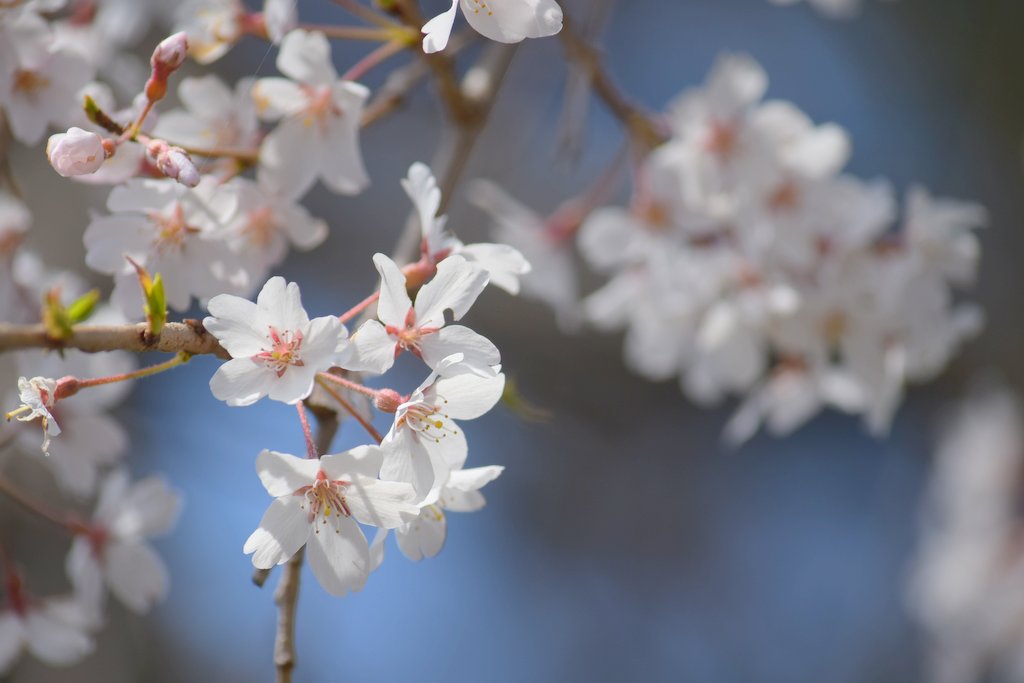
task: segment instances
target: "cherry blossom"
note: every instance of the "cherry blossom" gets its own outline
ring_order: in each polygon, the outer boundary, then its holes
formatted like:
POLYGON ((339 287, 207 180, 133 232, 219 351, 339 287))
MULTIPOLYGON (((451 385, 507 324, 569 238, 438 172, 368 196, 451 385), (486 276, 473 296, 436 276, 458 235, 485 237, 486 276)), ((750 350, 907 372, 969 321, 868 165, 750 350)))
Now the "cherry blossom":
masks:
POLYGON ((273 277, 264 285, 255 303, 232 295, 219 295, 210 300, 208 307, 211 316, 204 319, 205 327, 233 357, 216 371, 209 384, 214 396, 232 406, 247 406, 268 395, 273 400, 294 404, 310 395, 313 389, 316 373, 344 363, 349 351, 346 327, 331 315, 310 320, 302 305, 298 284, 285 282, 282 277, 273 277))
POLYGON ((297 198, 306 192, 319 177, 330 190, 343 194, 359 194, 369 183, 359 147, 359 131, 362 109, 369 94, 368 89, 357 83, 339 80, 331 59, 330 45, 322 33, 294 30, 283 39, 277 61, 277 69, 290 78, 264 78, 257 81, 253 93, 259 115, 266 120, 282 120, 263 141, 260 151, 259 179, 262 184, 289 198, 297 198))
POLYGON ((406 557, 414 561, 436 556, 444 545, 447 535, 447 518, 444 511, 473 512, 482 508, 486 502, 479 490, 499 476, 505 468, 498 466, 453 470, 444 486, 434 489, 423 502, 419 517, 395 529, 396 539, 399 548, 406 557))
POLYGON ((419 387, 398 406, 393 425, 383 441, 384 459, 381 476, 388 479, 412 483, 419 497, 425 498, 432 488, 443 485, 451 471, 460 469, 466 461, 468 448, 465 436, 456 421, 475 419, 489 411, 501 399, 505 381, 504 375, 482 376, 467 369, 459 353, 443 360, 419 387))
POLYGON ((490 341, 466 327, 459 325, 446 325, 445 311, 450 310, 455 321, 460 320, 487 285, 488 279, 486 272, 459 256, 451 256, 439 263, 434 278, 420 288, 413 304, 407 291, 406 277, 394 262, 384 254, 376 254, 373 259, 381 278, 381 289, 377 309, 377 320, 370 320, 363 324, 353 337, 354 356, 346 368, 382 373, 392 366, 394 359, 404 351, 409 351, 420 357, 432 368, 453 354, 462 354, 465 363, 485 373, 500 362, 500 353, 490 341))
POLYGON ((151 477, 132 483, 124 470, 117 470, 108 476, 102 487, 93 517, 76 535, 66 560, 66 570, 83 602, 98 617, 102 612, 105 594, 104 584, 125 606, 138 613, 147 612, 153 604, 166 596, 169 586, 167 571, 162 561, 146 540, 167 533, 175 524, 180 508, 180 498, 160 477, 151 477))
POLYGON ((43 434, 41 448, 44 453, 48 452, 51 438, 61 434, 61 429, 51 412, 56 401, 57 380, 37 376, 30 379, 21 376, 18 381, 19 398, 22 406, 8 413, 4 416, 9 420, 14 417, 23 422, 39 421, 43 434))
POLYGON ((443 50, 447 45, 460 4, 466 19, 475 30, 487 38, 504 43, 516 43, 528 38, 539 38, 554 35, 561 31, 563 17, 561 8, 555 0, 453 0, 450 9, 427 22, 421 30, 425 34, 423 45, 424 52, 431 53, 443 50))
POLYGON ((6 581, 7 607, 0 611, 0 676, 6 676, 12 669, 22 651, 26 650, 39 660, 53 666, 69 666, 78 662, 94 649, 94 642, 88 631, 96 626, 82 603, 73 596, 39 599, 28 594, 19 576, 9 569, 6 581))
POLYGON ((112 215, 95 217, 85 231, 86 263, 95 270, 115 276, 115 287, 111 298, 128 317, 139 317, 142 313, 142 297, 134 267, 125 257, 129 257, 152 273, 160 273, 163 277, 168 307, 181 311, 187 310, 193 297, 203 299, 225 291, 247 292, 251 281, 238 258, 220 238, 218 230, 236 210, 236 199, 231 193, 219 192, 215 179, 209 178, 192 191, 171 180, 135 180, 113 189, 106 204, 112 215))
POLYGON ((413 503, 413 490, 408 484, 377 479, 382 459, 381 449, 375 446, 361 446, 342 453, 325 455, 316 460, 265 450, 257 457, 256 468, 264 487, 274 499, 257 528, 245 543, 244 553, 251 554, 254 567, 266 569, 285 562, 305 545, 307 559, 316 578, 328 593, 339 596, 362 588, 371 568, 367 541, 358 523, 384 528, 395 528, 415 518, 420 511, 413 503))

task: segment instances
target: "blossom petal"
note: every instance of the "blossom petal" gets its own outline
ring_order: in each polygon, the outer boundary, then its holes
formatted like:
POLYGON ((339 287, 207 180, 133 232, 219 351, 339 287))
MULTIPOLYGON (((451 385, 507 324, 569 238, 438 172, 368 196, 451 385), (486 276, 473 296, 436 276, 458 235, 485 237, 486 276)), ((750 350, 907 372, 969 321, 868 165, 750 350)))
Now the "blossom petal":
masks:
POLYGON ((443 328, 436 333, 425 336, 420 340, 420 349, 422 358, 427 365, 436 369, 443 360, 455 354, 463 354, 462 363, 477 370, 481 370, 488 374, 493 374, 492 366, 500 364, 500 353, 495 345, 483 336, 466 327, 458 325, 450 325, 443 328))
POLYGON ((259 309, 255 303, 234 295, 222 294, 211 298, 206 307, 211 315, 203 320, 203 327, 216 337, 222 346, 235 358, 242 358, 256 355, 262 351, 267 342, 265 334, 256 327, 259 309))
POLYGON ((408 559, 415 561, 436 556, 442 550, 447 534, 447 528, 446 517, 442 509, 436 505, 429 505, 424 508, 418 518, 396 532, 396 539, 399 549, 408 559))
POLYGON ((383 449, 375 445, 363 445, 341 453, 324 455, 320 458, 319 466, 331 480, 344 479, 353 475, 358 475, 374 479, 378 477, 384 457, 383 449))
POLYGON ((424 35, 423 42, 423 49, 425 53, 430 54, 443 50, 447 45, 454 25, 459 0, 453 0, 450 9, 438 15, 427 22, 421 30, 424 35))
POLYGON ((210 390, 216 398, 226 402, 231 406, 246 406, 252 404, 267 394, 267 387, 268 369, 256 361, 250 358, 236 358, 221 365, 210 380, 210 390))
POLYGON ((13 666, 24 645, 25 636, 21 619, 15 616, 13 612, 6 612, 0 615, 0 676, 6 675, 13 666))
POLYGON ((268 494, 276 498, 293 494, 302 487, 310 485, 315 481, 320 465, 318 461, 269 450, 263 450, 256 459, 256 471, 268 494))
POLYGON ((311 568, 318 581, 327 592, 336 596, 342 596, 351 591, 358 591, 362 589, 369 573, 370 563, 368 544, 362 531, 356 523, 348 517, 338 516, 328 523, 318 525, 307 546, 307 557, 311 568))
POLYGON ((363 191, 371 183, 363 160, 359 141, 362 113, 365 102, 369 95, 369 90, 360 84, 351 82, 342 82, 335 86, 333 99, 336 106, 342 113, 330 121, 327 128, 327 138, 323 143, 322 153, 320 157, 320 177, 326 187, 339 194, 354 195, 363 191))
POLYGON ((322 151, 324 142, 317 133, 315 128, 306 125, 300 116, 290 116, 285 118, 264 138, 260 148, 258 176, 260 184, 275 191, 280 196, 289 199, 295 199, 302 196, 316 181, 319 168, 318 160, 322 151))
POLYGON ((74 664, 94 649, 93 641, 82 628, 67 623, 43 610, 30 610, 24 621, 25 643, 29 650, 39 659, 49 664, 63 666, 74 664))
POLYGON ((160 476, 151 476, 133 484, 119 503, 118 513, 109 523, 111 532, 121 539, 136 537, 160 535, 167 532, 174 526, 181 507, 180 497, 160 476))
POLYGON ((392 367, 395 357, 396 342, 386 331, 384 326, 376 320, 368 320, 351 336, 352 352, 342 365, 344 369, 382 374, 392 367))
POLYGON ((331 47, 324 34, 318 31, 292 30, 282 40, 276 64, 280 72, 299 82, 310 85, 327 85, 337 80, 337 73, 331 60, 331 47))
POLYGON ((169 580, 166 568, 158 555, 148 544, 138 542, 112 543, 105 549, 105 559, 108 575, 108 582, 111 592, 124 604, 138 614, 145 613, 157 602, 166 596, 169 586, 169 580))
POLYGON ((377 317, 383 324, 400 328, 404 327, 407 314, 412 307, 412 302, 408 295, 405 276, 396 264, 390 258, 383 254, 378 253, 373 256, 373 262, 381 277, 380 297, 377 303, 377 317))
POLYGON ((463 420, 477 418, 489 411, 500 399, 504 390, 505 376, 500 373, 494 377, 484 377, 471 373, 465 373, 439 379, 434 386, 437 396, 444 400, 443 409, 449 418, 463 420))
POLYGON ((444 310, 451 310, 455 320, 459 320, 468 310, 486 287, 489 280, 488 275, 482 268, 471 264, 459 256, 452 256, 438 263, 436 276, 423 286, 417 294, 415 305, 417 326, 440 327, 444 325, 444 310))
POLYGON ((410 483, 420 498, 426 496, 434 485, 440 473, 444 473, 445 467, 439 455, 433 458, 426 448, 408 429, 403 427, 392 431, 383 443, 384 457, 380 473, 381 478, 386 480, 410 483))
POLYGON ((310 534, 310 523, 303 507, 304 499, 296 495, 275 499, 268 508, 260 522, 259 526, 248 538, 243 548, 245 554, 253 553, 252 562, 256 568, 267 569, 287 561, 304 545, 310 534))
POLYGON ((562 29, 563 13, 558 3, 553 0, 507 0, 485 3, 481 0, 461 0, 462 10, 471 26, 487 38, 504 43, 515 43, 527 38, 536 38, 555 35, 562 29))
POLYGON ((410 484, 401 482, 383 481, 361 477, 356 477, 346 492, 346 500, 353 515, 359 522, 381 528, 395 528, 415 518, 419 513, 419 508, 413 504, 417 493, 410 484))

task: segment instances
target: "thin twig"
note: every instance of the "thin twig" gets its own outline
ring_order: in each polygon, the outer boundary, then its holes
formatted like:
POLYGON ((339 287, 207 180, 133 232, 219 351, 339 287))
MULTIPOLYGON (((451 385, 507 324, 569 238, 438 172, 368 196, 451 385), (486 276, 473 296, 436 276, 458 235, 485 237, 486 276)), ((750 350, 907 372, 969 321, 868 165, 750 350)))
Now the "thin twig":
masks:
MULTIPOLYGON (((274 599, 278 609, 278 620, 274 651, 274 659, 277 683, 291 683, 293 670, 296 663, 295 638, 295 622, 302 562, 304 555, 302 548, 285 564, 280 581, 275 592, 274 599)), ((317 420, 317 429, 316 446, 318 452, 327 453, 340 424, 334 414, 320 411, 312 411, 317 420)))

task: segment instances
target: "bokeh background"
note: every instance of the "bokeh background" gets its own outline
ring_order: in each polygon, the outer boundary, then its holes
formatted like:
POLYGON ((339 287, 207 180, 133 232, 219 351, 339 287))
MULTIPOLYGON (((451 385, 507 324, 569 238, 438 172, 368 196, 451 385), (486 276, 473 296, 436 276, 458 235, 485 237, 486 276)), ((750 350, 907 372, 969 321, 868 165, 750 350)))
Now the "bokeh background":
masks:
MULTIPOLYGON (((502 407, 466 427, 471 465, 504 464, 506 473, 486 490, 489 506, 476 515, 450 515, 448 545, 437 558, 414 565, 389 544, 387 560, 361 593, 341 599, 330 598, 306 572, 299 602, 297 682, 680 681, 723 683, 907 683, 924 678, 922 638, 906 613, 905 585, 918 534, 918 507, 935 443, 935 427, 976 375, 996 373, 1014 387, 1022 384, 1022 144, 1024 140, 1024 4, 1017 0, 871 0, 853 21, 828 21, 807 7, 779 8, 763 0, 619 0, 600 40, 617 81, 643 105, 658 110, 681 90, 700 84, 718 53, 749 52, 771 75, 770 97, 792 100, 818 122, 834 121, 849 129, 855 146, 850 171, 864 178, 888 177, 899 190, 919 181, 939 195, 978 200, 991 211, 977 296, 987 312, 987 329, 938 381, 911 391, 888 440, 873 440, 855 420, 827 413, 788 439, 759 436, 737 452, 723 448, 718 437, 732 406, 710 411, 690 405, 673 383, 652 384, 626 373, 620 359, 621 338, 590 331, 563 337, 544 306, 489 290, 469 315, 469 324, 499 344, 505 366, 529 401, 553 414, 547 423, 527 422, 502 407)), ((163 473, 186 499, 177 531, 158 544, 172 572, 171 596, 148 619, 133 617, 116 606, 96 653, 74 670, 54 672, 26 658, 12 681, 271 681, 275 575, 263 590, 250 584, 251 564, 240 548, 269 502, 252 465, 261 448, 298 452, 303 443, 293 409, 265 401, 250 409, 228 409, 205 389, 217 362, 201 357, 182 370, 141 383, 119 414, 132 432, 131 468, 136 474, 163 473)), ((442 121, 435 97, 421 87, 400 113, 368 131, 362 143, 374 186, 360 198, 342 200, 318 188, 306 204, 333 228, 328 243, 312 255, 293 254, 282 274, 301 283, 307 308, 318 315, 344 310, 367 294, 376 281, 369 255, 392 250, 409 209, 398 184, 410 162, 432 158, 442 121)), ((575 165, 554 155, 565 73, 558 40, 523 43, 487 129, 471 161, 468 176, 491 178, 543 213, 589 185, 619 148, 622 133, 598 105, 593 107, 586 150, 575 165)), ((37 217, 28 243, 58 264, 83 268, 80 236, 88 207, 101 210, 105 192, 63 184, 58 198, 42 156, 19 150, 15 163, 37 217)), ((31 519, 16 532, 42 563, 39 580, 59 588, 66 541, 31 519)), ((263 45, 246 41, 213 68, 228 79, 274 72, 263 45)), ((451 227, 468 242, 487 237, 488 220, 459 194, 451 204, 451 227)), ((344 23, 348 17, 324 0, 299 0, 303 20, 344 23)), ((419 368, 402 364, 394 384, 407 391, 422 380, 419 368)), ((342 70, 366 48, 338 45, 335 58, 342 70)), ((337 449, 364 441, 358 427, 345 425, 337 449)), ((569 11, 588 12, 590 0, 564 2, 569 11)), ((446 3, 423 0, 427 14, 446 3)))

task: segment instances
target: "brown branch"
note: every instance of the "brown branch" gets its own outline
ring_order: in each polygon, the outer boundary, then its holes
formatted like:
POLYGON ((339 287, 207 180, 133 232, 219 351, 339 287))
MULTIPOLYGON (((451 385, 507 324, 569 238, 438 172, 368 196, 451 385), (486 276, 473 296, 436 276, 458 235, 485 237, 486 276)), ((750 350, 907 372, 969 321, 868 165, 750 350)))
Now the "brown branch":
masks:
POLYGON ((118 350, 141 352, 153 351, 171 353, 183 351, 193 355, 210 354, 227 360, 231 356, 220 345, 216 338, 209 334, 198 320, 188 319, 182 322, 165 324, 159 336, 153 338, 148 335, 146 323, 119 325, 76 325, 71 336, 66 340, 58 340, 50 337, 43 324, 32 324, 24 325, 0 323, 0 352, 29 348, 67 349, 72 348, 91 353, 118 350))
POLYGON ((565 47, 567 59, 577 63, 589 76, 593 92, 599 97, 608 109, 624 126, 633 140, 645 150, 650 150, 664 143, 668 137, 662 126, 651 114, 630 100, 617 86, 604 66, 602 53, 575 32, 573 25, 566 16, 560 36, 565 47))
MULTIPOLYGON (((274 649, 274 659, 277 683, 291 683, 293 670, 296 663, 295 640, 295 622, 300 580, 304 552, 301 548, 285 565, 281 578, 274 595, 274 601, 278 608, 278 621, 274 649)), ((311 410, 318 421, 316 445, 319 454, 327 453, 339 426, 338 418, 332 411, 311 410)))

